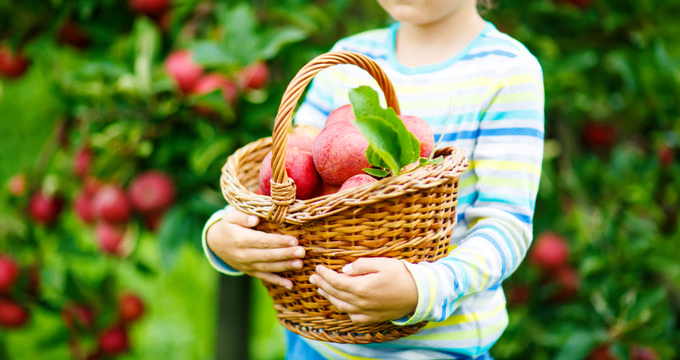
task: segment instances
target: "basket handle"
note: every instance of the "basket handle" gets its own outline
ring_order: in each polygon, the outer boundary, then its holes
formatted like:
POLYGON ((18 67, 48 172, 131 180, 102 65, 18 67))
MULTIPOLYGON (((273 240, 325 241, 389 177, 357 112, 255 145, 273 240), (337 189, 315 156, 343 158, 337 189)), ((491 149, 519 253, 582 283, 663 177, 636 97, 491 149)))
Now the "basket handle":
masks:
POLYGON ((392 84, 385 73, 373 60, 366 56, 358 53, 347 51, 333 51, 318 56, 302 67, 291 81, 283 95, 275 120, 273 134, 271 196, 274 205, 269 214, 269 220, 278 224, 283 223, 289 206, 295 201, 295 184, 288 178, 285 168, 288 131, 292 123, 292 116, 299 100, 304 92, 306 87, 317 73, 326 68, 336 65, 346 64, 355 65, 367 71, 377 82, 385 97, 387 106, 393 108, 396 114, 401 114, 395 91, 392 84))

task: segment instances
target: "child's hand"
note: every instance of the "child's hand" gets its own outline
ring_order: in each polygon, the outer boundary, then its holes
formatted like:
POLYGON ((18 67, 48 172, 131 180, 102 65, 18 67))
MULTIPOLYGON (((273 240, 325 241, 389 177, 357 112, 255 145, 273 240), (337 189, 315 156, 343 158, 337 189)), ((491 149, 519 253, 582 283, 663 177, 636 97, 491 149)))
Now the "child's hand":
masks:
POLYGON ((332 303, 339 311, 348 313, 353 323, 371 323, 398 319, 414 312, 417 306, 418 296, 416 284, 411 274, 401 261, 389 258, 362 258, 345 266, 342 273, 335 272, 321 265, 317 266, 317 274, 313 274, 310 278, 310 282, 318 286, 318 292, 332 303))
POLYGON ((251 229, 260 220, 255 216, 250 216, 236 210, 231 210, 219 221, 212 225, 207 232, 207 243, 211 250, 228 265, 235 269, 262 280, 285 287, 289 289, 293 287, 293 282, 273 273, 284 271, 301 269, 303 264, 300 259, 304 257, 305 251, 303 247, 297 246, 298 242, 294 237, 285 235, 267 233, 251 229))

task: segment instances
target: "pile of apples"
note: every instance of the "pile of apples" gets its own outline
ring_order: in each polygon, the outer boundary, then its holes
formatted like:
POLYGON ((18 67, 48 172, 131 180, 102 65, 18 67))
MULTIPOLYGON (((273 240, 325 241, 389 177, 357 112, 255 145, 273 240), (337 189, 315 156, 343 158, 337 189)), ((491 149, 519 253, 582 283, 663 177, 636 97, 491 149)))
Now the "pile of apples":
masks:
MULTIPOLYGON (((362 170, 370 167, 365 153, 370 144, 354 123, 355 117, 351 104, 346 104, 329 113, 323 130, 307 125, 298 125, 291 130, 288 136, 285 168, 289 178, 293 180, 296 186, 296 199, 305 200, 335 193, 379 180, 362 170)), ((432 130, 425 120, 417 116, 399 115, 405 126, 419 141, 421 157, 429 157, 434 148, 434 136, 432 130)), ((259 174, 259 194, 271 196, 271 187, 272 171, 271 162, 273 154, 269 152, 262 161, 259 174)))

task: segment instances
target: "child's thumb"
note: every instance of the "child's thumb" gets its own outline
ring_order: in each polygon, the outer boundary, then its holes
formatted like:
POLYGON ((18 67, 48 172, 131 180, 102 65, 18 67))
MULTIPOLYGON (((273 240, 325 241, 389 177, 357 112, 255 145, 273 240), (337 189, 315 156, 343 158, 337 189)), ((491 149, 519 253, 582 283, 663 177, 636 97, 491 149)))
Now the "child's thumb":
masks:
POLYGON ((244 213, 237 210, 229 210, 225 215, 223 219, 228 222, 239 225, 245 227, 252 227, 258 224, 259 220, 257 216, 253 215, 249 215, 244 213))

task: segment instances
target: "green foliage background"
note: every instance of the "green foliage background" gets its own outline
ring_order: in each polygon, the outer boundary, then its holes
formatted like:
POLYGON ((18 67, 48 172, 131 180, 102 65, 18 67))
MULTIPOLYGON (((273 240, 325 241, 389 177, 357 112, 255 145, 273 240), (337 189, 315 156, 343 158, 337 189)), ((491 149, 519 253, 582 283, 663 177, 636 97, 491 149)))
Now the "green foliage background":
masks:
MULTIPOLYGON (((16 80, 0 79, 0 184, 20 172, 28 175, 29 193, 44 187, 58 190, 68 202, 58 224, 49 229, 31 222, 24 211, 29 196, 13 197, 3 188, 0 204, 0 253, 10 253, 23 264, 40 264, 41 292, 37 298, 21 295, 33 313, 29 326, 18 330, 0 329, 0 359, 70 359, 65 330, 58 313, 61 306, 72 299, 87 299, 100 305, 103 319, 114 315, 112 300, 123 290, 132 289, 143 297, 150 311, 132 330, 132 352, 122 358, 206 359, 214 357, 217 276, 204 259, 200 245, 200 228, 209 215, 224 204, 218 185, 220 169, 227 156, 243 144, 271 134, 273 118, 288 80, 311 58, 328 50, 338 38, 385 25, 391 21, 374 1, 228 1, 174 0, 169 23, 130 12, 124 1, 0 1, 0 42, 22 50, 33 61, 28 73, 16 80), (144 230, 141 219, 134 220, 141 232, 134 252, 123 260, 98 253, 92 229, 78 220, 68 204, 83 184, 71 171, 72 159, 79 145, 91 143, 96 155, 92 171, 96 176, 127 185, 138 172, 159 168, 172 176, 178 186, 178 199, 157 232, 144 230), (265 89, 241 92, 235 105, 226 104, 218 93, 187 97, 177 92, 162 63, 172 50, 190 47, 207 70, 235 78, 243 67, 256 60, 267 61, 272 79, 265 89), (67 18, 79 24, 91 37, 90 47, 78 50, 59 41, 58 27, 67 18), (194 104, 211 105, 219 115, 204 117, 194 111, 194 104)), ((550 300, 555 289, 528 260, 504 285, 509 294, 518 288, 529 289, 524 301, 511 303, 511 325, 492 352, 498 359, 584 359, 593 348, 608 343, 617 359, 628 359, 632 345, 652 347, 661 359, 678 358, 680 283, 678 204, 680 197, 680 165, 677 160, 680 132, 680 4, 674 1, 600 0, 583 7, 553 0, 503 0, 483 15, 500 29, 521 41, 537 56, 544 70, 546 94, 546 136, 545 159, 535 218, 535 235, 554 231, 570 243, 569 265, 579 274, 580 288, 567 302, 550 300)), ((274 326, 272 307, 261 286, 255 282, 251 356, 256 359, 274 359, 283 356, 282 332, 274 326)), ((82 340, 93 347, 94 334, 82 340)))

